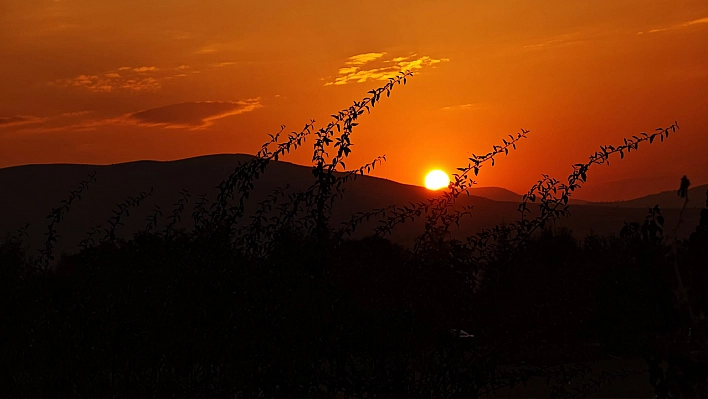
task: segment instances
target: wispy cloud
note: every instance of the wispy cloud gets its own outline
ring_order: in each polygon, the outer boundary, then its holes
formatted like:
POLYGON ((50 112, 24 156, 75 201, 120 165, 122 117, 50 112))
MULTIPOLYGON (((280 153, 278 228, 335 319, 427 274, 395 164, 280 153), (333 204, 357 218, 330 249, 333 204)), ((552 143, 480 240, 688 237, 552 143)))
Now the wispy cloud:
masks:
POLYGON ((702 18, 690 21, 683 24, 683 26, 690 26, 698 24, 708 24, 708 17, 703 17, 705 18, 702 18))
POLYGON ((524 45, 523 48, 529 50, 540 50, 555 47, 573 44, 582 42, 583 40, 579 39, 580 35, 579 31, 574 33, 568 33, 557 36, 539 43, 524 45))
POLYGON ((189 39, 193 37, 193 33, 184 31, 173 29, 169 29, 162 32, 168 38, 175 40, 184 40, 189 39))
POLYGON ((468 104, 463 104, 443 107, 442 110, 449 111, 461 110, 476 109, 481 109, 485 108, 485 105, 480 103, 466 103, 468 104))
POLYGON ((230 102, 189 102, 174 104, 142 111, 128 115, 126 119, 130 122, 146 126, 160 126, 172 128, 187 128, 198 129, 210 126, 215 120, 252 111, 262 107, 259 98, 230 102))
POLYGON ((133 71, 141 73, 142 72, 153 72, 158 70, 159 69, 153 66, 142 66, 144 67, 133 68, 133 71))
POLYGON ((211 45, 206 45, 201 47, 194 51, 194 54, 210 54, 214 53, 219 52, 222 46, 218 44, 209 44, 211 45))
POLYGON ((124 66, 98 74, 84 74, 68 79, 61 79, 50 83, 51 85, 68 88, 81 88, 92 92, 103 93, 118 91, 126 91, 141 92, 156 91, 162 88, 163 81, 170 77, 159 68, 154 66, 145 66, 135 67, 124 66))
POLYGON ((109 126, 137 126, 171 128, 180 128, 194 130, 203 129, 213 125, 216 120, 253 111, 263 106, 258 98, 236 101, 213 101, 177 103, 116 116, 87 118, 93 111, 81 111, 64 113, 56 116, 43 118, 32 116, 22 116, 0 117, 0 129, 7 128, 11 131, 38 132, 89 131, 100 129, 109 126))
POLYGON ((384 59, 385 53, 366 53, 353 56, 348 58, 345 62, 346 66, 342 67, 338 70, 338 75, 332 80, 326 81, 325 86, 336 85, 342 85, 350 83, 363 83, 369 80, 387 80, 394 77, 399 73, 407 70, 414 71, 443 62, 450 61, 447 58, 435 59, 428 56, 418 56, 414 54, 410 56, 398 57, 388 59, 384 59))
POLYGON ((116 74, 108 74, 101 77, 94 75, 81 75, 71 80, 64 81, 58 85, 68 87, 80 87, 93 92, 110 92, 118 90, 137 91, 157 91, 163 86, 155 77, 144 77, 136 78, 127 77, 116 74))
POLYGON ((642 31, 636 33, 639 35, 649 33, 655 33, 662 32, 679 29, 686 28, 698 25, 708 24, 708 17, 701 18, 685 22, 668 26, 654 28, 647 31, 642 31))
POLYGON ((218 68, 222 67, 231 66, 237 64, 237 62, 233 61, 226 61, 228 62, 223 62, 215 63, 211 64, 212 67, 216 67, 218 68))
POLYGON ((85 110, 83 111, 67 112, 56 116, 42 117, 23 115, 7 117, 0 117, 0 129, 5 128, 9 128, 13 130, 41 130, 55 126, 63 126, 81 123, 82 117, 91 113, 91 111, 85 110))
POLYGON ((25 125, 41 123, 46 120, 45 118, 35 117, 37 116, 17 115, 19 116, 0 117, 0 128, 22 125, 25 125))
MULTIPOLYGON (((189 65, 162 67, 148 65, 135 67, 129 66, 123 66, 110 70, 97 73, 84 74, 69 78, 56 80, 47 84, 57 87, 70 88, 78 88, 97 93, 106 93, 123 91, 142 92, 152 92, 159 91, 169 80, 185 77, 189 74, 198 74, 202 72, 189 65)), ((201 65, 206 72, 238 64, 238 61, 225 61, 201 65)))
POLYGON ((60 117, 77 117, 86 115, 91 113, 91 111, 86 110, 84 111, 69 112, 61 114, 60 117))
POLYGON ((370 53, 366 53, 353 56, 348 58, 348 59, 345 63, 348 65, 362 65, 380 58, 382 57, 387 53, 377 53, 374 52, 370 53))

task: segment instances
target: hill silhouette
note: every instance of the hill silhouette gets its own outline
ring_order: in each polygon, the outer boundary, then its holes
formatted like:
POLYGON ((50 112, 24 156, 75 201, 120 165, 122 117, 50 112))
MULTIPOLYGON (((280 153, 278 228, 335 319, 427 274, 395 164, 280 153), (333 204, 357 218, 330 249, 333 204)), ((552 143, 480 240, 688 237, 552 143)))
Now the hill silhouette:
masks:
MULTIPOLYGON (((670 190, 629 200, 613 202, 597 202, 596 205, 621 207, 628 208, 650 208, 657 204, 662 208, 681 208, 684 204, 684 199, 678 196, 676 190, 670 190)), ((689 188, 688 193, 689 201, 686 208, 702 208, 705 204, 706 191, 708 191, 708 184, 705 184, 689 188)))
MULTIPOLYGON (((26 165, 0 169, 0 237, 10 234, 28 223, 28 243, 31 248, 39 248, 43 243, 47 224, 46 216, 72 190, 91 173, 96 173, 96 181, 72 208, 58 228, 59 236, 58 250, 74 251, 89 229, 107 221, 116 204, 131 196, 136 196, 142 191, 153 191, 140 207, 132 211, 119 233, 126 238, 145 226, 145 219, 158 206, 166 216, 180 197, 180 190, 185 189, 192 195, 186 209, 190 210, 201 194, 212 200, 217 192, 216 185, 231 173, 237 164, 253 157, 245 154, 219 154, 172 161, 140 161, 109 165, 55 164, 26 165)), ((573 200, 572 217, 560 222, 560 226, 567 227, 580 236, 590 233, 617 233, 625 221, 642 221, 646 213, 646 209, 658 203, 663 207, 678 202, 675 192, 666 192, 625 202, 609 203, 592 203, 573 200)), ((422 201, 435 195, 422 187, 369 176, 362 176, 346 185, 346 195, 335 204, 332 222, 339 225, 353 214, 391 205, 422 201)), ((480 228, 513 221, 518 218, 517 205, 522 196, 500 187, 475 187, 470 190, 470 196, 460 196, 459 205, 474 206, 473 217, 466 219, 457 234, 472 234, 480 228)), ((260 201, 277 188, 289 186, 288 190, 294 192, 306 190, 313 180, 310 167, 279 161, 271 164, 268 171, 257 181, 246 211, 253 212, 260 201)), ((423 220, 412 223, 413 228, 398 229, 391 238, 406 245, 422 230, 423 220)), ((361 237, 369 234, 376 221, 372 220, 357 229, 356 236, 361 237)), ((698 209, 689 209, 684 216, 692 221, 684 225, 685 230, 698 215, 698 209)), ((670 226, 677 212, 667 209, 664 213, 670 226)), ((690 195, 698 201, 703 186, 691 190, 690 195)), ((189 228, 189 217, 185 216, 182 224, 189 228)), ((685 235, 691 232, 681 230, 680 234, 685 235)))

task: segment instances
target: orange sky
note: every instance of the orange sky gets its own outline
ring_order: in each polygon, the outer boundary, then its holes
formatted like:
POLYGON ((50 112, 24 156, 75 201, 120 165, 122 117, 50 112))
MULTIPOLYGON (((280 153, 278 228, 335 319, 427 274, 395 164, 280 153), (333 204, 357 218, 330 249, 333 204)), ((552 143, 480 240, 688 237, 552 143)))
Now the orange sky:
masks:
MULTIPOLYGON (((418 185, 433 166, 452 172, 473 153, 486 153, 493 144, 523 128, 532 131, 517 151, 480 173, 478 182, 523 192, 544 173, 563 178, 601 144, 620 143, 623 137, 679 121, 682 130, 665 143, 644 147, 622 160, 593 171, 579 198, 605 200, 633 197, 675 187, 684 173, 697 185, 708 181, 708 1, 592 0, 527 1, 515 0, 473 1, 303 1, 281 0, 235 1, 207 0, 0 0, 0 167, 32 163, 114 163, 140 159, 168 160, 213 153, 254 152, 282 123, 296 131, 312 118, 325 125, 329 115, 359 99, 397 69, 410 68, 417 75, 362 120, 353 137, 354 147, 347 166, 361 165, 384 153, 388 160, 374 175, 418 185)), ((305 148, 285 159, 307 165, 312 154, 305 148)))

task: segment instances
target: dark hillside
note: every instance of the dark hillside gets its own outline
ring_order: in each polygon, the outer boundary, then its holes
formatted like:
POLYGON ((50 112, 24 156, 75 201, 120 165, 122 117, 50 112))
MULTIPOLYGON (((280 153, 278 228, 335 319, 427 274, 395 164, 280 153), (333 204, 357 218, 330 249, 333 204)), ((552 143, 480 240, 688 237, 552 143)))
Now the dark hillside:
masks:
MULTIPOLYGON (((684 199, 678 196, 676 190, 661 191, 662 192, 624 201, 610 202, 598 202, 593 204, 601 206, 628 208, 649 208, 658 204, 662 209, 675 208, 679 209, 683 207, 684 203, 684 199)), ((688 193, 689 201, 686 208, 701 208, 705 206, 705 197, 708 190, 708 184, 705 184, 689 188, 688 193)))
MULTIPOLYGON (((237 164, 253 157, 242 154, 225 154, 198 157, 169 162, 141 161, 110 165, 78 165, 68 164, 20 166, 0 169, 0 237, 13 232, 29 222, 29 244, 33 249, 43 246, 47 214, 63 200, 89 174, 95 172, 96 178, 80 201, 73 205, 66 218, 57 228, 60 235, 57 249, 73 251, 90 228, 105 224, 118 202, 153 188, 153 192, 125 221, 119 232, 120 236, 128 237, 145 226, 145 219, 158 205, 164 215, 169 215, 180 196, 180 189, 185 189, 192 195, 186 209, 191 210, 202 193, 212 200, 215 196, 217 184, 232 172, 237 164)), ((336 202, 332 221, 335 226, 346 220, 353 214, 395 204, 399 205, 426 200, 434 196, 432 192, 419 186, 401 184, 390 180, 361 175, 357 180, 347 183, 344 197, 336 202)), ((560 221, 558 226, 567 227, 580 236, 590 233, 607 234, 619 231, 625 221, 642 221, 649 206, 638 206, 652 201, 645 199, 640 203, 634 199, 635 208, 625 203, 610 204, 577 203, 572 206, 572 217, 560 221)), ((469 218, 458 233, 468 235, 483 227, 512 222, 518 218, 517 206, 521 196, 505 189, 493 187, 471 188, 471 196, 462 195, 457 204, 474 206, 473 216, 469 218)), ((313 181, 311 168, 275 160, 267 172, 257 180, 246 211, 253 212, 261 201, 276 188, 290 186, 289 192, 304 191, 313 181)), ((396 230, 392 239, 407 245, 424 229, 420 219, 410 227, 396 230)), ((355 234, 360 237, 368 234, 377 222, 373 220, 362 225, 355 234)), ((666 209, 664 213, 669 226, 675 221, 679 212, 675 209, 666 209)), ((688 209, 684 217, 692 223, 697 219, 698 209, 688 209)), ((690 224, 684 224, 679 233, 683 236, 691 233, 690 224)), ((189 217, 184 216, 183 222, 187 228, 189 217)))

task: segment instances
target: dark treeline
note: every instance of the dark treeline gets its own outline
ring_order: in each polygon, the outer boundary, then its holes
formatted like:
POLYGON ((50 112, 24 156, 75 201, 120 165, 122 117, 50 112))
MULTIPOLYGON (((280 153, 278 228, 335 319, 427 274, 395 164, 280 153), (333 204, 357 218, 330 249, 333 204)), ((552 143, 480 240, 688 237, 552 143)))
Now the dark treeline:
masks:
MULTIPOLYGON (((675 239, 656 206, 643 221, 630 221, 616 236, 575 238, 569 230, 552 230, 552 222, 569 214, 568 199, 585 181, 589 168, 673 133, 678 125, 627 139, 620 146, 604 146, 562 181, 545 176, 523 196, 518 221, 484 230, 464 240, 452 239, 450 229, 475 213, 455 206, 455 199, 469 188, 482 167, 515 149, 528 131, 511 136, 484 156, 472 155, 442 195, 420 203, 363 211, 341 226, 330 224, 331 208, 348 181, 368 172, 385 158, 347 172, 344 162, 351 151, 351 134, 359 118, 411 74, 401 74, 363 100, 336 114, 328 125, 315 131, 314 121, 283 139, 276 133, 253 159, 242 164, 221 184, 217 198, 193 198, 185 192, 172 210, 155 209, 142 232, 127 240, 117 234, 123 221, 151 192, 142 193, 118 204, 111 219, 87 235, 78 253, 56 256, 53 249, 63 220, 95 179, 92 175, 49 214, 45 248, 37 254, 27 252, 22 230, 0 243, 1 389, 4 396, 158 397, 189 396, 248 397, 375 397, 485 396, 503 389, 518 389, 533 378, 544 378, 550 396, 586 396, 627 376, 624 370, 593 376, 592 362, 607 358, 644 358, 650 372, 644 383, 660 397, 707 396, 708 355, 705 315, 708 305, 708 202, 700 217, 695 232, 687 241, 675 239), (248 195, 270 163, 309 140, 313 141, 313 185, 306 191, 275 190, 255 211, 246 212, 248 195), (392 243, 386 235, 417 217, 425 220, 425 228, 409 248, 392 243), (346 238, 364 221, 379 221, 370 238, 353 240, 346 238), (177 228, 185 218, 193 228, 177 228)), ((685 198, 689 182, 685 178, 678 193, 685 198)))

